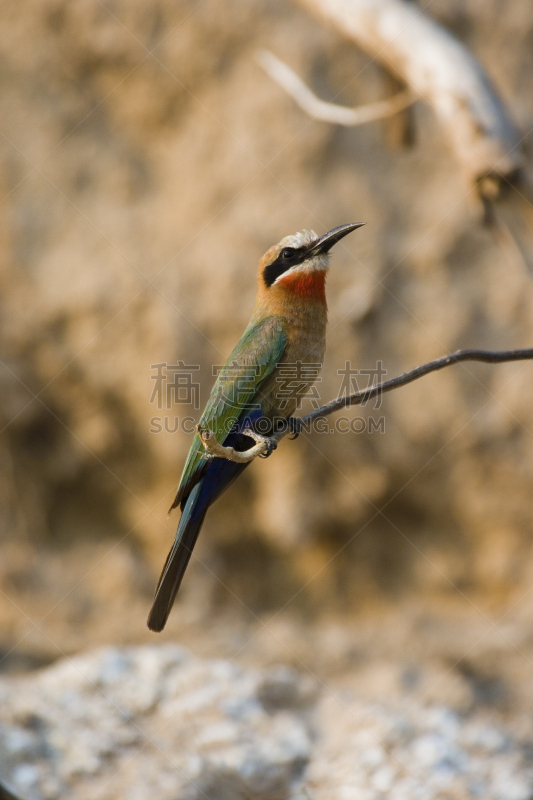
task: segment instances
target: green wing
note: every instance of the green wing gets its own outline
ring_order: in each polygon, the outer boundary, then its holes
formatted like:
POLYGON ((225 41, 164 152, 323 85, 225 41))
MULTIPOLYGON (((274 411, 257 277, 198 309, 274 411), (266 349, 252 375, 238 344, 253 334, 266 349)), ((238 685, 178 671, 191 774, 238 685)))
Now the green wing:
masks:
MULTIPOLYGON (((280 317, 270 317, 248 327, 227 361, 220 371, 199 424, 213 432, 219 442, 223 442, 234 424, 240 417, 246 407, 253 403, 254 396, 265 379, 272 373, 283 354, 287 341, 280 317)), ((192 488, 200 478, 208 463, 205 457, 205 448, 196 432, 187 458, 176 497, 171 510, 187 497, 192 488)))

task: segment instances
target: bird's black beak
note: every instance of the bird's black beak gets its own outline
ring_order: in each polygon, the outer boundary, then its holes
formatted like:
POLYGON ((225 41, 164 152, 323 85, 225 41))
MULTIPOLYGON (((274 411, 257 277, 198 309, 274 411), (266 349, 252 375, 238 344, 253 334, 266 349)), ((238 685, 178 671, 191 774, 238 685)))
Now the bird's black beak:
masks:
POLYGON ((313 256, 328 253, 331 248, 346 235, 352 231, 366 224, 362 222, 356 222, 339 226, 331 230, 316 241, 309 249, 309 256, 313 256))

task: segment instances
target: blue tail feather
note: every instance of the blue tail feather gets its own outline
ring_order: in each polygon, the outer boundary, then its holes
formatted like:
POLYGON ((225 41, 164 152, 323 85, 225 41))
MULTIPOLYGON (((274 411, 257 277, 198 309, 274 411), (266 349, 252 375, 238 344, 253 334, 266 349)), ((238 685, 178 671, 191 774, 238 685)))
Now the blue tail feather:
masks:
POLYGON ((164 628, 207 512, 209 507, 228 487, 240 474, 247 465, 235 463, 222 458, 214 458, 209 463, 204 475, 193 488, 184 504, 174 543, 167 559, 157 587, 155 597, 148 619, 148 627, 152 630, 158 632, 164 628))

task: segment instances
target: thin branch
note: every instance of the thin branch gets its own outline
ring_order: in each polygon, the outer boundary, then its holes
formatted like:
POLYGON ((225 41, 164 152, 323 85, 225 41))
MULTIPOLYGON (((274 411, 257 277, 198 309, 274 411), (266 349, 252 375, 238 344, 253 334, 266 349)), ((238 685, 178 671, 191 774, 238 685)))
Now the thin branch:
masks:
POLYGON ((375 397, 410 383, 429 373, 440 370, 448 366, 464 361, 477 361, 491 363, 497 363, 533 359, 533 348, 504 351, 488 351, 471 349, 458 351, 454 353, 424 364, 398 376, 361 392, 333 400, 302 418, 302 422, 310 422, 317 418, 326 416, 345 407, 362 404, 375 397))
POLYGON ((292 69, 268 50, 263 49, 256 52, 256 61, 274 81, 290 95, 304 112, 315 119, 349 127, 356 126, 395 115, 414 103, 417 99, 411 91, 403 91, 385 100, 379 101, 354 108, 347 107, 324 101, 317 97, 292 69))
POLYGON ((491 175, 499 185, 501 175, 512 179, 524 165, 520 145, 520 137, 507 109, 482 65, 458 39, 422 10, 418 4, 404 0, 295 0, 298 4, 352 40, 373 59, 379 61, 406 85, 414 95, 428 102, 445 129, 457 158, 470 185, 475 185, 481 197, 485 190, 484 178, 491 175))
POLYGON ((332 400, 321 407, 296 420, 286 420, 284 425, 271 436, 267 438, 247 429, 244 433, 256 441, 256 445, 245 451, 237 451, 230 447, 226 447, 219 443, 211 431, 197 427, 204 445, 210 455, 241 463, 246 463, 267 452, 269 448, 276 447, 280 440, 297 428, 303 429, 316 419, 325 417, 343 408, 364 403, 371 399, 410 383, 430 373, 463 361, 476 361, 490 363, 498 363, 533 359, 533 348, 502 351, 491 351, 472 349, 458 351, 417 367, 396 377, 365 390, 332 400))

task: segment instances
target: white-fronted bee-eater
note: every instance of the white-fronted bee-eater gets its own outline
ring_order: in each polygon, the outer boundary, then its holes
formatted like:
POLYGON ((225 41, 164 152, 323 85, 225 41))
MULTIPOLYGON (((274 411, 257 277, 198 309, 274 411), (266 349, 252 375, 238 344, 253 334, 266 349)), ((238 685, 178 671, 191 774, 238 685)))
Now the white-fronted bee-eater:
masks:
MULTIPOLYGON (((244 433, 248 427, 266 435, 273 431, 277 420, 289 418, 293 415, 303 394, 317 376, 312 374, 306 387, 296 380, 294 396, 280 391, 280 375, 287 364, 323 364, 327 318, 325 284, 329 263, 329 251, 338 241, 364 223, 353 223, 340 226, 319 237, 310 230, 286 237, 266 252, 259 264, 256 304, 248 327, 219 374, 200 420, 201 427, 212 431, 219 442, 244 452, 256 443, 244 433)), ((148 627, 155 632, 164 628, 209 506, 225 491, 247 465, 218 457, 207 457, 201 438, 196 432, 189 452, 172 509, 180 505, 182 512, 174 542, 163 569, 148 618, 148 627)))

